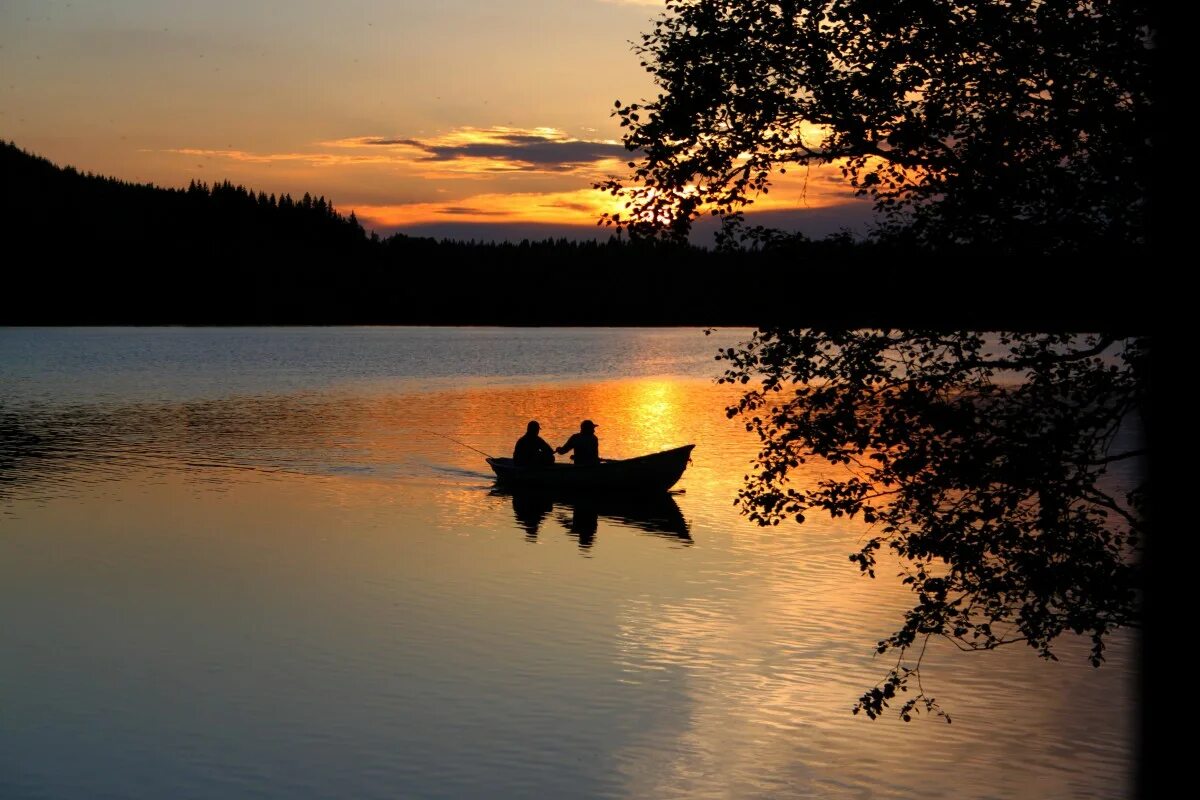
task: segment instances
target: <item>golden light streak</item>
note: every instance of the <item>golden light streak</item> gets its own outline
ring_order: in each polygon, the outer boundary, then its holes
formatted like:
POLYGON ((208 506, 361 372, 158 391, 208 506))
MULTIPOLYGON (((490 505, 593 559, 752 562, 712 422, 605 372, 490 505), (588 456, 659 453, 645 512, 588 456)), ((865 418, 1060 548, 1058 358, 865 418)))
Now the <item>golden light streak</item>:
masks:
POLYGON ((524 177, 531 176, 576 176, 583 180, 599 180, 608 175, 621 170, 625 162, 617 160, 597 160, 584 163, 566 164, 553 168, 541 167, 532 162, 512 159, 478 156, 461 156, 454 159, 436 162, 424 161, 420 165, 428 164, 435 165, 417 173, 418 177, 429 179, 459 179, 481 176, 511 175, 524 177))
POLYGON ((380 155, 355 155, 320 153, 254 153, 245 151, 189 148, 168 149, 166 152, 195 157, 224 159, 232 161, 259 164, 269 164, 281 162, 295 162, 320 167, 372 164, 395 164, 399 162, 396 156, 380 155))
MULTIPOLYGON (((628 213, 623 200, 598 190, 582 189, 564 192, 484 193, 447 201, 389 205, 354 205, 354 211, 360 219, 381 226, 390 227, 448 221, 477 222, 518 221, 581 225, 594 225, 603 213, 628 213)), ((772 193, 758 197, 752 207, 753 211, 788 211, 835 207, 846 203, 849 198, 841 185, 829 191, 825 178, 809 179, 807 187, 801 178, 790 178, 775 185, 772 193)))
POLYGON ((571 137, 564 131, 555 127, 539 126, 532 128, 522 128, 507 126, 494 126, 486 127, 462 126, 445 133, 430 137, 411 137, 359 136, 320 142, 320 146, 342 148, 412 146, 418 145, 425 148, 446 147, 458 147, 475 144, 510 144, 516 139, 538 139, 548 142, 587 142, 603 144, 620 144, 614 140, 584 140, 571 137))
POLYGON ((589 181, 622 171, 627 159, 590 154, 573 160, 565 153, 562 161, 535 161, 523 156, 522 149, 542 145, 578 145, 612 148, 621 145, 617 141, 572 138, 560 129, 542 126, 527 129, 504 126, 484 128, 465 126, 432 137, 414 138, 379 136, 360 136, 316 142, 312 152, 259 153, 236 149, 173 148, 165 151, 174 154, 258 164, 294 162, 319 167, 351 165, 385 165, 404 170, 412 177, 428 180, 459 179, 472 176, 535 175, 559 176, 574 175, 589 181), (475 154, 469 151, 473 147, 509 148, 511 152, 500 154, 475 154))
POLYGON ((518 221, 587 225, 594 225, 603 212, 620 212, 623 203, 605 192, 589 189, 564 192, 534 193, 492 193, 469 196, 460 200, 392 205, 357 205, 354 212, 361 219, 381 226, 392 227, 425 223, 453 221, 473 222, 518 221))

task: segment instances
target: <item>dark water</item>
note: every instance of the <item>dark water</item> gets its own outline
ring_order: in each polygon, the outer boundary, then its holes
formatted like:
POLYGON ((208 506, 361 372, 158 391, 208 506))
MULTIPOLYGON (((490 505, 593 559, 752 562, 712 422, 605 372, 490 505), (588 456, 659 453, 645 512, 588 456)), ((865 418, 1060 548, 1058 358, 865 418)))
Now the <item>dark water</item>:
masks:
POLYGON ((1084 642, 1064 642, 1057 664, 1024 649, 965 655, 931 646, 925 685, 954 716, 954 725, 851 716, 853 700, 887 671, 871 646, 896 627, 908 594, 888 577, 867 581, 847 559, 863 532, 856 523, 823 519, 763 531, 740 517, 731 503, 755 444, 722 413, 730 392, 713 384, 715 347, 738 340, 740 331, 414 329, 0 330, 0 608, 5 654, 0 661, 0 796, 7 798, 778 797, 1085 798, 1129 796, 1134 746, 1136 642, 1118 636, 1102 670, 1086 666, 1084 642), (432 433, 443 432, 488 452, 506 454, 531 417, 557 445, 586 417, 598 421, 603 456, 624 457, 694 442, 698 447, 678 493, 656 504, 548 505, 497 493, 482 457, 432 433))

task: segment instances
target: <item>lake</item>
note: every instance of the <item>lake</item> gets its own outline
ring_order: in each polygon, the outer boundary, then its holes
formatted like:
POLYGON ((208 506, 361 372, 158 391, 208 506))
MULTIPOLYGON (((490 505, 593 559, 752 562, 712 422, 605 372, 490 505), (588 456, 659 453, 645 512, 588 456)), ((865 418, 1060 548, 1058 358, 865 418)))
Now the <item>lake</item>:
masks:
MULTIPOLYGON (((0 329, 0 672, 0 796, 7 798, 779 798, 1117 798, 1132 795, 1137 733, 1137 641, 1131 634, 1114 636, 1102 669, 1086 664, 1086 641, 1063 642, 1055 664, 1023 646, 966 655, 935 642, 924 660, 924 682, 955 720, 855 717, 852 705, 892 664, 874 657, 874 643, 898 628, 910 594, 886 567, 870 581, 848 559, 866 530, 859 522, 810 514, 808 523, 761 529, 740 515, 733 502, 757 444, 723 409, 737 395, 712 381, 722 368, 712 355, 750 332, 670 329, 290 328, 258 329, 0 329), (602 457, 622 458, 694 443, 693 461, 672 495, 653 505, 531 505, 498 491, 482 456, 443 437, 504 456, 532 418, 557 446, 586 418, 597 421, 602 457)), ((812 464, 799 480, 816 480, 823 468, 812 464)))

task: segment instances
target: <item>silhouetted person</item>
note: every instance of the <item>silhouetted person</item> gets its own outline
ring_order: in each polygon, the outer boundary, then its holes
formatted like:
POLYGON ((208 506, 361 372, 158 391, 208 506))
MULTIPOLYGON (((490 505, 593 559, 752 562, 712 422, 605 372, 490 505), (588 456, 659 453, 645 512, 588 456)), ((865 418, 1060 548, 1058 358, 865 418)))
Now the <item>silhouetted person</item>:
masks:
POLYGON ((513 462, 519 466, 541 466, 554 464, 554 449, 539 436, 540 426, 537 421, 530 421, 527 426, 526 434, 519 439, 514 447, 513 462))
POLYGON ((585 420, 581 423, 580 432, 572 435, 564 445, 558 448, 555 452, 562 455, 574 449, 572 458, 576 465, 591 465, 599 463, 598 446, 598 440, 594 433, 596 426, 591 420, 585 420))

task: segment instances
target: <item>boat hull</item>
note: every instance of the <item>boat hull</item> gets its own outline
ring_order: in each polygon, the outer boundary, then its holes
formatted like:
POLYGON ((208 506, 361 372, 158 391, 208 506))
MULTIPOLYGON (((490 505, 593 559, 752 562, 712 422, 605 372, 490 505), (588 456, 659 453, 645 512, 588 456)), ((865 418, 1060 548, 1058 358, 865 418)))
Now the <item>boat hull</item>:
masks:
POLYGON ((625 460, 607 460, 595 465, 579 466, 567 464, 558 464, 535 467, 516 466, 510 458, 488 458, 487 460, 497 477, 498 482, 506 486, 574 491, 662 492, 670 488, 679 480, 686 468, 694 445, 686 446, 662 452, 625 460))

